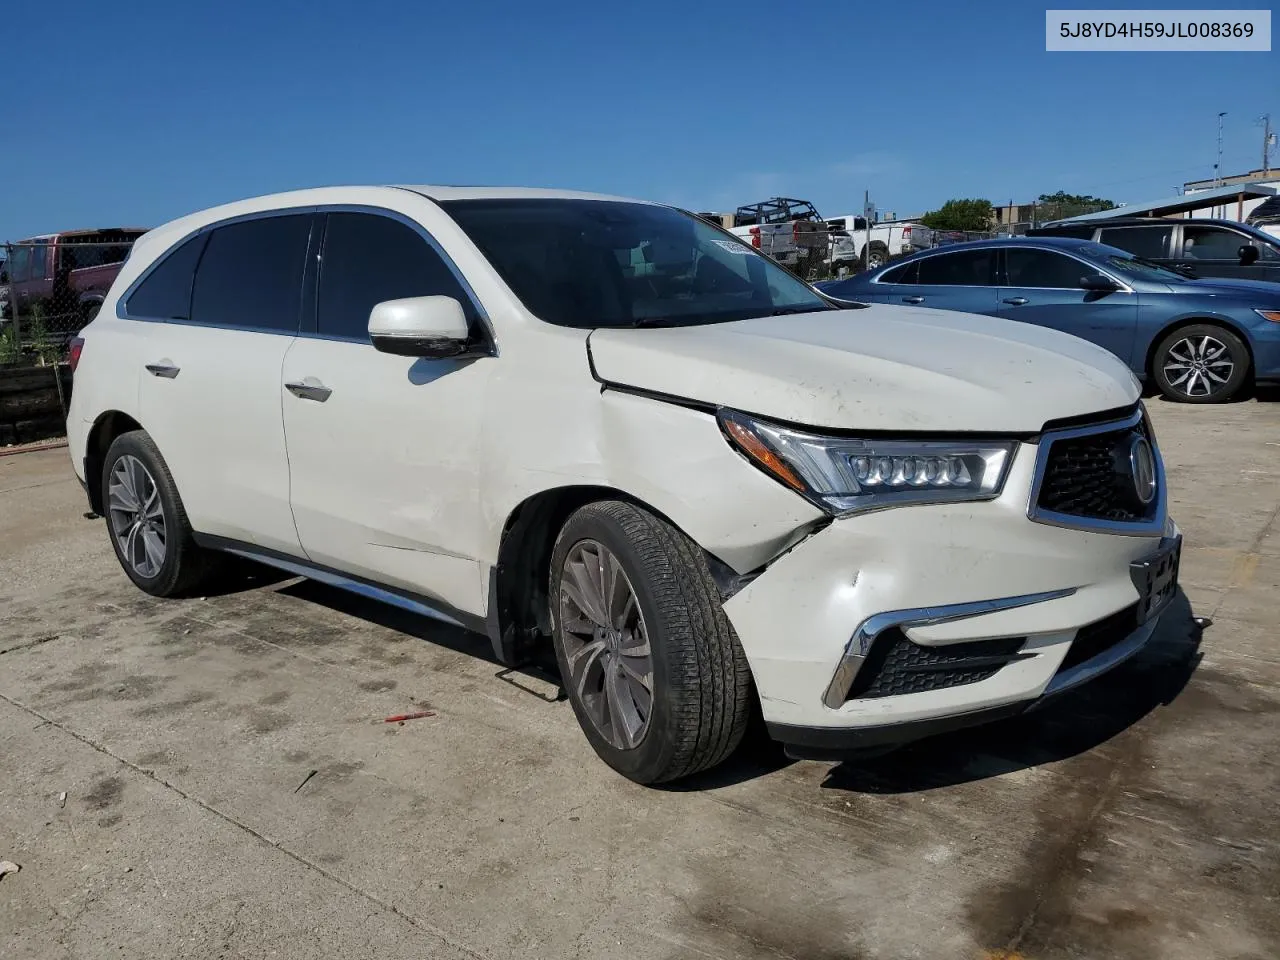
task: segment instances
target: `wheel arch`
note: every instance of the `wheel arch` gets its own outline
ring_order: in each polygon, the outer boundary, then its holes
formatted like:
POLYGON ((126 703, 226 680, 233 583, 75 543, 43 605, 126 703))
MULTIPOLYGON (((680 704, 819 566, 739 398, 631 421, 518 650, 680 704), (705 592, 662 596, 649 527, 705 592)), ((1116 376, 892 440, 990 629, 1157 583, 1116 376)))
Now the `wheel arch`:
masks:
MULTIPOLYGON (((488 632, 496 658, 507 665, 527 661, 530 652, 550 636, 548 569, 557 535, 571 514, 594 501, 616 500, 630 503, 656 516, 686 536, 685 531, 662 511, 620 488, 586 484, 551 488, 529 496, 513 509, 503 525, 496 564, 489 572, 488 632)), ((751 575, 739 576, 727 564, 699 546, 725 599, 750 580, 751 575)))
POLYGON ((1254 362, 1253 349, 1246 331, 1236 322, 1226 317, 1205 313, 1200 313, 1180 317, 1168 323, 1154 334, 1147 346, 1142 370, 1144 375, 1154 381, 1154 364, 1156 352, 1163 341, 1171 334, 1186 327, 1203 324, 1223 327, 1241 340, 1248 355, 1250 368, 1250 377, 1252 377, 1254 362))
POLYGON ((123 433, 142 429, 141 425, 131 416, 119 410, 109 410, 99 415, 88 433, 84 454, 85 481, 92 510, 99 515, 104 514, 105 506, 102 500, 101 478, 107 452, 114 440, 123 433))

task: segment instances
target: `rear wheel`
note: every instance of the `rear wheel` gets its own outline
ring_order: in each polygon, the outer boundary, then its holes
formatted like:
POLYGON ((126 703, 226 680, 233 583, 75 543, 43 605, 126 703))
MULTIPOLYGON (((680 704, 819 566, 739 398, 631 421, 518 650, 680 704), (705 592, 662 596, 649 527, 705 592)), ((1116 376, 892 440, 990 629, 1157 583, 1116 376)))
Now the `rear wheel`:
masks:
POLYGON ((216 567, 216 557, 196 545, 184 508, 166 464, 146 431, 137 430, 122 434, 113 441, 105 457, 101 481, 106 523, 118 560, 125 572, 140 589, 155 596, 166 597, 187 593, 208 579, 216 567))
POLYGON ((1227 401, 1244 386, 1248 379, 1250 360, 1246 345, 1231 331, 1213 324, 1193 324, 1170 333, 1159 345, 1154 355, 1152 373, 1159 389, 1168 399, 1190 403, 1215 403, 1227 401))
POLYGON ((550 600, 555 650, 565 688, 580 725, 594 749, 613 768, 634 781, 647 784, 672 780, 715 766, 731 754, 741 740, 749 719, 750 671, 701 551, 675 528, 629 502, 607 501, 585 506, 569 518, 556 541, 550 573, 550 600))

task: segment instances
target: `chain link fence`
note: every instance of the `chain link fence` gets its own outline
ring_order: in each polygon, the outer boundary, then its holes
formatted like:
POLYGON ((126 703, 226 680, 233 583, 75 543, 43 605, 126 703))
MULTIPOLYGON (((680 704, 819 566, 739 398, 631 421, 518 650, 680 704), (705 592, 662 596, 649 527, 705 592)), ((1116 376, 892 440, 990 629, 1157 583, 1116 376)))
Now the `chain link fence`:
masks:
POLYGON ((94 316, 128 255, 134 240, 142 231, 115 230, 68 233, 0 245, 0 405, 0 446, 36 441, 63 434, 71 388, 68 353, 72 339, 94 316))
POLYGON ((0 271, 0 366, 49 365, 64 360, 70 340, 92 319, 141 231, 97 231, 78 234, 67 234, 3 244, 4 264, 0 271))

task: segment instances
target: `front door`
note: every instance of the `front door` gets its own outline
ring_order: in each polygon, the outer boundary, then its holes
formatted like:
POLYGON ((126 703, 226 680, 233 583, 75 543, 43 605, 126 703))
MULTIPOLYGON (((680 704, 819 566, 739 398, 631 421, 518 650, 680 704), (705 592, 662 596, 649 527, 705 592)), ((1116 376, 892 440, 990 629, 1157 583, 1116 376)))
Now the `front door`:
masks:
POLYGON ((1177 267, 1193 270, 1198 277, 1275 281, 1280 281, 1280 256, 1272 247, 1259 242, 1251 235, 1225 227, 1210 224, 1198 225, 1191 221, 1182 224, 1180 253, 1175 254, 1173 262, 1177 267), (1241 247, 1250 244, 1258 248, 1259 260, 1247 265, 1242 263, 1239 252, 1241 247))
POLYGON ((1004 249, 1006 284, 999 289, 999 316, 1059 330, 1090 341, 1112 352, 1127 363, 1131 363, 1137 316, 1137 294, 1125 290, 1091 291, 1080 288, 1080 280, 1084 275, 1098 273, 1097 268, 1073 257, 1044 249, 1009 247, 1004 249))
POLYGON ((458 298, 474 323, 479 311, 438 250, 405 218, 371 210, 327 213, 313 331, 300 337, 289 350, 278 386, 288 444, 292 509, 303 549, 314 563, 444 603, 470 613, 482 613, 486 600, 479 556, 479 429, 493 360, 432 360, 392 355, 376 351, 368 337, 368 318, 375 303, 412 296, 445 295, 458 298))
POLYGON ((156 267, 126 301, 129 316, 152 321, 140 358, 139 403, 142 421, 169 466, 193 529, 299 556, 300 549, 289 506, 289 479, 279 392, 281 364, 299 328, 304 267, 314 216, 305 213, 260 217, 218 227, 183 244, 156 267))

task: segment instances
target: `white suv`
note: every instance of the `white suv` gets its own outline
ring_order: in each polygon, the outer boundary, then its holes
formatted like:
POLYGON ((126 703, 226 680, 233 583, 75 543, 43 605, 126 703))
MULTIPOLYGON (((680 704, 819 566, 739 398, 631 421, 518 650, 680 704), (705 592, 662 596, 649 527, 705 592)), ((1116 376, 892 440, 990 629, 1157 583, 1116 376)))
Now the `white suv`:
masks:
POLYGON ((771 734, 797 756, 844 756, 1026 709, 1115 665, 1144 644, 1175 588, 1180 536, 1166 513, 1165 477, 1135 379, 1120 360, 1085 341, 1029 324, 916 308, 837 306, 729 234, 683 211, 644 202, 555 191, 437 187, 339 187, 262 197, 187 216, 143 236, 83 339, 69 423, 71 459, 130 579, 159 597, 192 591, 229 552, 486 632, 500 661, 519 664, 550 642, 577 718, 599 756, 629 778, 651 784, 714 766, 737 746, 757 703, 771 734))

